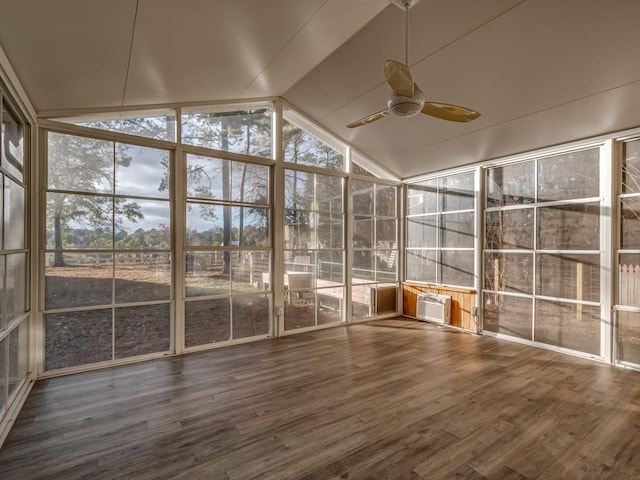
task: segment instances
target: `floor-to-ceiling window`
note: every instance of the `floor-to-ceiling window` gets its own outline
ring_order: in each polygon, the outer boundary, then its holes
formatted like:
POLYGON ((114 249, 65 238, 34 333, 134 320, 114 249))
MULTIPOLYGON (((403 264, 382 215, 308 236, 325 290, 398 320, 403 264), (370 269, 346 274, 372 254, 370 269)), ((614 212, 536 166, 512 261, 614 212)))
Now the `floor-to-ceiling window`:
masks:
POLYGON ((49 131, 46 145, 47 159, 43 185, 46 190, 42 203, 45 211, 42 234, 44 285, 43 293, 45 370, 49 371, 171 351, 172 277, 170 178, 172 159, 171 151, 141 145, 49 131))
POLYGON ((601 236, 600 147, 595 147, 486 169, 484 272, 484 330, 517 338, 601 357, 601 236))
POLYGON ((344 321, 345 281, 345 209, 344 192, 345 188, 346 146, 303 120, 304 118, 289 110, 285 115, 283 130, 284 184, 284 283, 285 289, 284 330, 293 330, 344 321))
POLYGON ((186 349, 203 348, 214 343, 231 342, 249 338, 261 338, 271 334, 272 289, 271 272, 272 257, 271 226, 273 135, 273 109, 270 104, 253 106, 204 108, 200 107, 183 109, 181 120, 181 140, 185 150, 183 170, 186 201, 184 237, 184 343, 186 349), (199 147, 217 152, 196 151, 188 146, 199 147))
POLYGON ((271 247, 270 234, 270 166, 190 154, 186 154, 186 176, 187 198, 186 207, 185 278, 186 300, 185 307, 185 348, 269 334, 271 305, 270 284, 271 247))
POLYGON ((621 145, 622 154, 618 192, 619 226, 617 264, 618 269, 617 278, 615 345, 615 361, 640 367, 640 140, 635 139, 625 142, 621 145))
POLYGON ((0 199, 0 214, 2 218, 0 225, 0 424, 3 424, 9 410, 16 398, 30 371, 29 362, 29 292, 28 287, 29 255, 27 229, 28 210, 27 205, 28 180, 26 171, 28 138, 26 124, 0 88, 0 183, 3 193, 0 199))
POLYGON ((42 122, 46 139, 42 207, 43 213, 41 271, 44 288, 40 302, 44 320, 44 372, 48 375, 246 341, 294 331, 340 324, 350 319, 395 313, 397 281, 397 181, 360 154, 353 154, 343 142, 286 106, 283 113, 272 100, 250 104, 181 107, 172 109, 109 113, 42 122), (359 264, 350 269, 345 266, 347 232, 348 193, 355 196, 358 236, 366 224, 370 226, 368 244, 355 242, 359 264), (361 297, 353 308, 346 292, 353 271, 356 279, 353 292, 361 297), (353 187, 347 192, 350 167, 355 171, 353 187), (276 256, 283 265, 273 265, 276 256))
POLYGON ((475 170, 412 183, 407 187, 406 228, 406 266, 405 279, 409 281, 474 288, 475 282, 474 242, 475 238, 475 170))
POLYGON ((398 286, 398 257, 397 238, 398 232, 397 209, 397 187, 373 181, 359 179, 350 181, 352 209, 353 216, 351 282, 352 319, 362 319, 386 313, 396 312, 396 294, 398 286))

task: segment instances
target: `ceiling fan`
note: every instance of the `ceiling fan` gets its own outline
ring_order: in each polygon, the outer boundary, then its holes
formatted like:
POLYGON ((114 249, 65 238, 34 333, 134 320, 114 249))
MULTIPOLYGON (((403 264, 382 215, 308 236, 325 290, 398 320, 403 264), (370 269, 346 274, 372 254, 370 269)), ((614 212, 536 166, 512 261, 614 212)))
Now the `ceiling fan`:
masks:
POLYGON ((409 35, 409 9, 420 0, 389 0, 394 4, 404 9, 405 13, 405 64, 392 60, 386 60, 384 68, 386 80, 393 92, 388 98, 386 109, 364 117, 347 125, 348 128, 353 128, 368 124, 385 117, 391 113, 403 117, 410 117, 421 113, 445 120, 457 122, 469 122, 479 117, 480 113, 470 108, 438 102, 426 101, 423 92, 414 82, 408 65, 409 35))

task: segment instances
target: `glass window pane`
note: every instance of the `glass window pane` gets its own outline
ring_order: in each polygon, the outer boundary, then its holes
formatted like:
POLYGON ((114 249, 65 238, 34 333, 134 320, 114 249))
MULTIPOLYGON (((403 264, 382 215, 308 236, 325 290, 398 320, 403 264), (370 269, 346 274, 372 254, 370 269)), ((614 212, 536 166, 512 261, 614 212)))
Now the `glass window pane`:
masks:
POLYGON ((230 274, 231 268, 231 252, 215 251, 217 252, 187 252, 186 257, 186 276, 185 280, 186 294, 188 297, 224 294, 229 294, 231 290, 230 274))
POLYGON ((48 169, 48 188, 54 190, 64 190, 95 193, 113 193, 114 163, 114 142, 51 132, 48 135, 48 157, 47 161, 48 169))
POLYGON ((513 292, 530 294, 533 293, 533 255, 526 253, 485 253, 484 288, 488 290, 513 292))
POLYGON ((344 287, 334 287, 332 288, 321 288, 316 291, 317 295, 317 314, 316 312, 318 325, 334 323, 342 321, 342 313, 344 294, 344 287))
POLYGON ((301 291, 299 292, 293 292, 285 293, 284 314, 284 327, 286 331, 307 327, 316 326, 316 300, 314 291, 301 291))
POLYGON ((620 219, 621 223, 621 248, 626 249, 640 249, 640 197, 622 198, 621 201, 621 215, 620 219))
POLYGON ((111 253, 89 253, 85 254, 71 253, 58 254, 54 253, 47 253, 45 264, 45 309, 67 308, 82 306, 106 305, 112 303, 112 291, 113 257, 111 253))
POLYGON ((461 212, 463 213, 445 214, 441 215, 441 238, 442 240, 441 247, 446 248, 473 248, 474 244, 474 212, 461 212))
POLYGON ((376 202, 375 214, 379 216, 396 217, 396 187, 388 186, 383 186, 377 185, 375 194, 376 202))
POLYGON ((384 219, 376 218, 376 248, 393 248, 397 243, 396 233, 397 235, 396 220, 394 219, 384 219))
POLYGON ((474 251, 461 251, 441 251, 441 278, 440 283, 460 286, 473 287, 474 283, 474 251))
POLYGON ((164 150, 127 144, 117 143, 115 147, 115 193, 121 195, 169 198, 169 183, 170 153, 164 150))
POLYGON ((344 283, 344 250, 322 250, 317 253, 318 257, 318 287, 324 287, 331 286, 336 283, 340 284, 344 283))
POLYGON ((303 251, 295 250, 293 251, 285 251, 285 259, 284 264, 285 268, 285 272, 310 272, 315 274, 316 270, 316 260, 317 252, 311 251, 303 251))
POLYGON ((123 358, 166 351, 170 350, 170 304, 152 305, 130 307, 115 308, 115 358, 123 358))
POLYGON ((534 224, 534 209, 519 209, 517 210, 510 210, 486 212, 486 223, 485 240, 487 249, 533 249, 534 234, 533 230, 534 224))
POLYGON ((269 205, 269 188, 270 168, 265 166, 189 154, 187 154, 187 196, 190 197, 264 205, 269 205))
POLYGON ((68 119, 62 118, 56 120, 82 126, 150 138, 174 142, 176 139, 176 120, 174 112, 171 110, 163 114, 157 111, 152 114, 132 113, 109 114, 113 117, 88 118, 90 117, 68 119))
POLYGON ((543 254, 538 254, 536 268, 536 293, 540 295, 588 301, 599 302, 600 298, 600 255, 543 254))
POLYGON ((111 360, 112 356, 112 309, 107 309, 86 311, 70 312, 45 315, 45 370, 49 371, 78 365, 82 365, 111 360))
POLYGON ((188 112, 182 114, 182 140, 185 144, 267 158, 272 158, 272 111, 264 106, 232 111, 188 112))
POLYGON ((374 177, 374 175, 354 161, 351 164, 351 172, 355 174, 360 175, 374 177))
POLYGON ((250 337, 258 335, 265 335, 269 333, 270 310, 270 297, 267 295, 251 295, 247 296, 232 297, 232 338, 236 339, 250 337))
POLYGON ((595 148, 587 150, 573 152, 538 160, 538 202, 573 199, 599 196, 599 149, 595 148))
POLYGON ((9 177, 4 177, 4 250, 17 249, 23 249, 26 247, 25 238, 25 221, 26 217, 25 206, 25 189, 20 185, 10 179, 9 177))
POLYGON ((353 247, 357 249, 362 248, 368 249, 373 248, 374 242, 374 218, 370 217, 361 217, 355 216, 353 222, 353 247))
POLYGON ((294 209, 311 210, 314 202, 315 188, 315 175, 310 173, 302 172, 294 170, 285 170, 285 207, 294 209))
POLYGON ((617 303, 620 305, 640 307, 640 254, 620 254, 619 258, 618 277, 618 299, 617 303))
POLYGON ((13 397, 21 383, 26 379, 29 370, 28 361, 29 357, 28 353, 29 345, 28 322, 24 321, 10 333, 9 338, 9 396, 9 400, 13 397))
POLYGON ((2 104, 2 119, 0 137, 2 140, 0 147, 1 164, 5 171, 14 176, 21 181, 23 180, 24 152, 24 124, 11 112, 6 104, 2 104))
POLYGON ((223 200, 230 200, 230 194, 231 174, 230 161, 226 160, 190 154, 187 154, 187 196, 192 197, 223 200))
POLYGON ((339 170, 344 170, 345 166, 344 154, 327 143, 286 120, 283 121, 283 139, 284 161, 286 162, 323 168, 339 170))
POLYGON ((255 287, 257 283, 263 291, 268 291, 272 290, 271 281, 271 252, 261 252, 256 251, 252 252, 248 252, 250 268, 250 284, 255 287))
POLYGON ((116 231, 115 240, 117 249, 170 248, 170 203, 166 201, 147 200, 137 199, 133 200, 120 198, 115 198, 115 225, 116 231))
POLYGON ((600 307, 549 301, 536 300, 536 320, 534 341, 540 342, 596 355, 600 355, 600 307))
MULTIPOLYGON (((73 249, 100 248, 111 248, 113 237, 113 198, 107 197, 57 193, 46 193, 47 202, 46 221, 47 248, 59 250, 65 248, 73 249)), ((128 202, 118 208, 131 208, 134 216, 137 209, 128 202)))
POLYGON ((358 181, 352 181, 352 195, 353 213, 356 215, 360 214, 363 215, 374 215, 374 196, 375 184, 370 182, 358 181))
POLYGON ((640 139, 624 143, 624 156, 622 164, 622 193, 640 193, 640 139))
POLYGON ((443 198, 443 211, 468 210, 474 208, 474 196, 475 192, 474 183, 474 172, 463 173, 440 178, 439 182, 440 186, 441 194, 443 198))
POLYGON ((595 203, 567 205, 538 208, 538 249, 579 250, 600 250, 599 233, 600 204, 595 203))
POLYGON ((343 244, 343 230, 344 220, 342 214, 333 214, 319 213, 317 216, 318 221, 317 232, 319 245, 318 247, 322 249, 327 248, 342 248, 343 244))
POLYGON ((491 168, 487 170, 487 207, 495 207, 518 204, 530 204, 535 202, 535 187, 534 183, 535 173, 535 165, 533 161, 526 162, 500 167, 491 168))
POLYGON ((395 282, 397 279, 397 262, 396 260, 397 250, 376 250, 376 280, 386 282, 395 282))
POLYGON ((411 215, 427 213, 438 213, 440 210, 439 206, 440 206, 438 191, 438 182, 435 178, 434 180, 425 181, 418 184, 412 184, 407 191, 407 213, 411 215))
POLYGON ((257 165, 241 162, 231 162, 232 167, 231 172, 232 176, 231 181, 231 200, 236 202, 247 203, 253 203, 263 205, 268 205, 270 201, 269 194, 269 189, 270 167, 261 165, 257 165))
POLYGON ((285 231, 284 240, 285 248, 311 248, 311 245, 315 244, 315 235, 312 229, 312 223, 315 223, 316 214, 308 212, 303 212, 292 210, 285 210, 285 231))
POLYGON ((438 215, 429 215, 430 216, 407 217, 407 245, 410 249, 412 247, 421 248, 434 248, 438 246, 438 215))
POLYGON ((532 298, 515 297, 489 293, 484 293, 483 297, 484 301, 484 306, 483 311, 484 317, 483 326, 484 330, 525 339, 531 340, 532 324, 532 298))
POLYGON ((372 286, 375 289, 376 283, 366 285, 356 284, 351 289, 351 315, 355 318, 364 318, 373 316, 375 313, 371 299, 372 286))
POLYGON ((186 215, 186 234, 187 245, 192 246, 226 246, 231 244, 231 207, 225 207, 218 205, 188 203, 186 215), (225 230, 225 224, 228 226, 225 230))
POLYGON ((238 246, 266 247, 270 246, 270 239, 269 220, 270 212, 269 208, 257 207, 235 207, 232 209, 233 215, 233 224, 232 229, 238 231, 237 237, 233 236, 238 239, 238 246))
MULTIPOLYGON (((260 283, 262 279, 261 273, 253 267, 253 252, 239 251, 234 252, 230 252, 231 260, 231 273, 232 293, 258 293, 264 291, 260 283)), ((262 269, 262 271, 269 271, 267 263, 266 270, 262 269)))
POLYGON ((343 212, 343 178, 323 175, 316 175, 316 198, 317 210, 332 212, 343 212))
POLYGON ((231 326, 230 319, 231 311, 229 298, 185 302, 185 345, 187 348, 211 343, 229 341, 231 334, 231 326))
POLYGON ((640 313, 635 312, 617 311, 616 347, 616 360, 636 364, 640 364, 640 313))
POLYGON ((157 253, 135 252, 137 253, 115 254, 116 263, 115 270, 115 303, 130 303, 170 299, 171 273, 170 253, 157 253))
POLYGON ((6 286, 5 284, 7 324, 14 318, 27 311, 27 254, 22 253, 20 254, 14 254, 6 255, 6 286))
POLYGON ((369 250, 362 251, 354 251, 353 254, 352 279, 357 280, 369 281, 373 282, 376 280, 375 273, 375 259, 374 252, 369 250))
POLYGON ((408 281, 414 281, 431 283, 435 283, 437 280, 437 251, 433 250, 406 250, 406 277, 408 281))

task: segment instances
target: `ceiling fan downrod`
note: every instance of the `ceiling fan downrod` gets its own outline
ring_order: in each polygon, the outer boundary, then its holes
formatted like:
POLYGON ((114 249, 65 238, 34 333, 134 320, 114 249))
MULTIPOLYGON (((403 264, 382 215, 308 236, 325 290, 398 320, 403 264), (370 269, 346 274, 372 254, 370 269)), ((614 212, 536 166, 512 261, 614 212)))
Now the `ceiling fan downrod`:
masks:
POLYGON ((409 67, 409 9, 411 5, 411 1, 405 0, 404 4, 405 12, 405 65, 409 67))

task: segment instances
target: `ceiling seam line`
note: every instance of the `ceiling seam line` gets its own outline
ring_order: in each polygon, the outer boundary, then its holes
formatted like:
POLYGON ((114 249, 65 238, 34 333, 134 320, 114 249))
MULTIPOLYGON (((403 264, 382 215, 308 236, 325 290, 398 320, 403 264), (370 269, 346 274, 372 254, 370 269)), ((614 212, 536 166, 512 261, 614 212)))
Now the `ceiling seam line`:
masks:
POLYGON ((590 94, 565 102, 522 115, 468 132, 419 147, 415 150, 420 151, 436 145, 467 136, 489 129, 532 116, 547 111, 560 107, 566 106, 590 98, 625 87, 640 83, 640 79, 638 79, 590 94))
POLYGON ((410 65, 410 67, 417 65, 422 62, 444 50, 448 48, 452 45, 462 40, 478 30, 491 23, 515 9, 521 5, 527 2, 527 0, 523 0, 504 11, 489 19, 465 33, 457 38, 442 46, 433 52, 410 65))
POLYGON ((328 2, 330 0, 325 0, 307 20, 294 34, 276 54, 269 61, 260 71, 248 84, 241 92, 236 98, 237 99, 242 98, 242 96, 256 81, 262 74, 275 60, 293 41, 307 25, 318 13, 328 2))
POLYGON ((124 107, 125 103, 126 94, 128 85, 128 81, 131 64, 133 46, 137 21, 137 17, 139 5, 139 0, 136 0, 136 5, 134 15, 131 37, 130 44, 127 66, 125 75, 124 84, 121 103, 121 107, 124 107))
MULTIPOLYGON (((465 38, 481 28, 485 26, 518 7, 528 0, 521 0, 520 2, 495 16, 489 19, 465 33, 461 36, 455 39, 428 55, 408 66, 413 67, 418 64, 433 56, 457 42, 465 38)), ((334 114, 348 105, 367 95, 374 90, 387 83, 386 80, 377 84, 356 97, 341 105, 325 115, 321 119, 322 122, 328 117, 334 114)))

